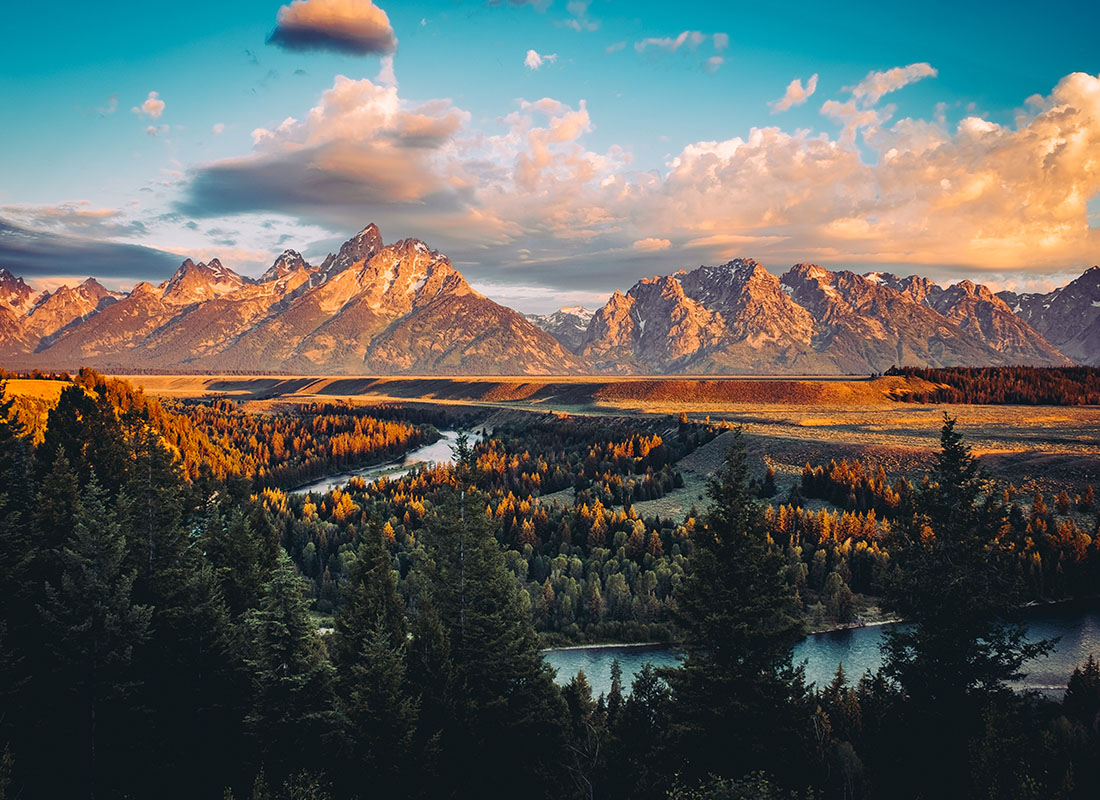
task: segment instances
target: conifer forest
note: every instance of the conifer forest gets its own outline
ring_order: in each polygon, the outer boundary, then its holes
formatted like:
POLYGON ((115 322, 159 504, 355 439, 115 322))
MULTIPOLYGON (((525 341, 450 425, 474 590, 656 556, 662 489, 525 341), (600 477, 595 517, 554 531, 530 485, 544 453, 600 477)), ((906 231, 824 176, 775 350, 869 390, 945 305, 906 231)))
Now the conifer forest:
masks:
MULTIPOLYGON (((1057 695, 1012 690, 1011 683, 1058 642, 1026 637, 1025 604, 1095 597, 1100 583, 1100 506, 1091 486, 1044 494, 993 481, 971 451, 964 426, 944 413, 937 450, 920 474, 891 472, 873 459, 835 458, 805 465, 794 485, 778 487, 775 472, 751 469, 741 428, 727 421, 662 414, 619 416, 527 412, 498 416, 464 405, 307 403, 258 413, 229 398, 155 400, 131 384, 87 370, 34 378, 58 383, 57 400, 0 391, 0 800, 73 797, 304 800, 371 798, 663 798, 709 800, 928 798, 1094 798, 1100 795, 1100 663, 1087 658, 1057 695), (858 623, 874 612, 887 622, 880 669, 812 685, 791 652, 807 632, 858 623), (610 691, 595 693, 584 673, 559 681, 541 652, 547 646, 663 642, 680 654, 679 667, 645 668, 628 682, 615 665, 610 691), (680 460, 721 443, 725 458, 686 514, 661 516, 647 503, 684 488, 680 460), (315 479, 389 463, 456 430, 452 460, 350 480, 328 491, 296 491, 315 479)), ((1096 401, 1094 374, 1018 372, 938 374, 941 395, 909 399, 922 402, 1096 401)))

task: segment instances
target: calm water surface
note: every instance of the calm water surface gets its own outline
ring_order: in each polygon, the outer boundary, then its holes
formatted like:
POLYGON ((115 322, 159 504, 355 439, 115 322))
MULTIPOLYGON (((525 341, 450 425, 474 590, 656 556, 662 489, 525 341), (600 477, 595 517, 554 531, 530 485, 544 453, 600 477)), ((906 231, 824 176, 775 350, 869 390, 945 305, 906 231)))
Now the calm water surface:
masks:
MULTIPOLYGON (((441 437, 438 441, 410 451, 402 458, 395 461, 358 470, 325 477, 313 483, 295 489, 290 493, 324 493, 343 486, 354 477, 363 477, 368 483, 383 476, 394 478, 408 474, 415 466, 429 462, 438 464, 452 461, 452 447, 458 436, 457 431, 440 431, 441 437)), ((477 441, 479 437, 470 434, 471 444, 477 441)))
MULTIPOLYGON (((1028 610, 1029 639, 1060 638, 1054 653, 1026 665, 1027 676, 1013 688, 1063 689, 1074 668, 1082 664, 1090 653, 1100 658, 1100 608, 1093 604, 1070 604, 1028 610)), ((806 681, 820 687, 830 682, 839 663, 843 665, 850 681, 854 682, 867 670, 876 671, 881 665, 880 643, 886 626, 876 626, 807 636, 794 650, 794 663, 806 662, 806 681)), ((546 659, 557 671, 558 683, 568 682, 582 668, 596 695, 609 691, 611 663, 617 657, 622 668, 624 685, 628 688, 635 675, 647 661, 655 666, 675 666, 679 659, 673 649, 664 646, 561 649, 546 651, 546 659)))

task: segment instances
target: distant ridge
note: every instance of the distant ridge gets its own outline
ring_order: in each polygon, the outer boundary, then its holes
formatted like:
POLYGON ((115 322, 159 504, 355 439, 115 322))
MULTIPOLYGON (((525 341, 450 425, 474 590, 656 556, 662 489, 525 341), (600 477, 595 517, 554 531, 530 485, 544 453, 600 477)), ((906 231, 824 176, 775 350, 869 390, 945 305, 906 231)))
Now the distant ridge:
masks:
POLYGON ((832 271, 813 264, 797 264, 779 278, 750 258, 640 280, 625 293, 616 291, 601 308, 566 307, 552 314, 524 316, 477 293, 446 257, 416 238, 385 244, 377 225, 369 224, 315 267, 294 250, 284 250, 258 280, 244 277, 213 258, 207 264, 186 259, 172 277, 157 286, 142 281, 128 293, 112 292, 90 278, 77 286, 37 293, 22 279, 0 268, 0 356, 11 366, 70 369, 82 365, 115 370, 361 375, 576 375, 580 374, 825 375, 880 373, 894 366, 1100 365, 1100 267, 1093 267, 1067 286, 1045 295, 998 293, 965 280, 946 289, 918 276, 832 271))

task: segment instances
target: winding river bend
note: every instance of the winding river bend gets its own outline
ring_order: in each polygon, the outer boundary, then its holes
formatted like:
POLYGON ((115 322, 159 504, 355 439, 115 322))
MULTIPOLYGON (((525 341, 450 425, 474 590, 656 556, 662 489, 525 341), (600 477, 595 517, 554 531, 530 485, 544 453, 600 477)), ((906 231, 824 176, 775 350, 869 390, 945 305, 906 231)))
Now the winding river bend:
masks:
MULTIPOLYGON (((1090 653, 1100 658, 1100 603, 1092 602, 1030 608, 1026 616, 1031 640, 1061 637, 1051 656, 1025 664, 1026 677, 1012 687, 1018 689, 1036 689, 1059 693, 1064 688, 1073 669, 1082 664, 1090 653)), ((808 636, 795 647, 794 663, 806 662, 806 681, 822 687, 831 681, 838 664, 842 664, 850 682, 854 682, 867 670, 876 671, 881 665, 880 645, 886 626, 871 626, 808 636)), ((680 659, 672 648, 662 645, 641 646, 588 647, 556 649, 544 652, 546 659, 557 671, 558 683, 566 683, 582 668, 596 696, 609 691, 612 660, 618 659, 622 668, 624 687, 628 689, 636 673, 648 662, 656 666, 675 666, 680 659)))
MULTIPOLYGON (((413 468, 420 464, 449 462, 452 458, 452 447, 458 436, 457 431, 440 431, 441 438, 435 442, 407 452, 403 457, 385 464, 375 465, 358 470, 332 475, 292 490, 293 494, 324 493, 343 486, 354 477, 361 477, 369 483, 384 476, 394 478, 408 474, 413 468)), ((471 444, 478 438, 471 434, 471 444)))
MULTIPOLYGON (((1074 668, 1082 664, 1090 653, 1100 658, 1100 603, 1093 601, 1032 608, 1026 614, 1030 639, 1060 638, 1051 656, 1024 665, 1028 675, 1013 688, 1058 691, 1063 689, 1074 668)), ((843 665, 850 681, 854 682, 867 670, 876 671, 881 665, 880 645, 886 626, 870 626, 808 636, 794 648, 794 663, 806 662, 806 681, 821 687, 830 682, 839 663, 843 665)), ((609 691, 611 663, 617 658, 622 666, 624 685, 628 689, 635 675, 647 662, 657 666, 675 666, 680 658, 672 647, 662 645, 623 645, 564 648, 545 651, 546 660, 556 669, 559 683, 566 683, 583 668, 596 696, 609 691)), ((344 485, 356 475, 370 482, 384 476, 395 477, 405 475, 419 464, 449 462, 458 433, 440 430, 441 438, 435 442, 408 452, 402 459, 328 477, 295 489, 294 493, 325 492, 344 485)))

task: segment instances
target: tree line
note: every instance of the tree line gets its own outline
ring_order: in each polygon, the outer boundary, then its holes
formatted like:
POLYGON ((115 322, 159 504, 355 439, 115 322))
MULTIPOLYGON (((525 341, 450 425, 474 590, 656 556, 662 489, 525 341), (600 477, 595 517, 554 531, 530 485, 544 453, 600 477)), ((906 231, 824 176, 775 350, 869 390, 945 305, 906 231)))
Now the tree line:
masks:
MULTIPOLYGON (((5 797, 124 796, 293 798, 534 796, 660 798, 1093 797, 1100 788, 1100 668, 1091 660, 1075 673, 1062 703, 1013 694, 1007 687, 1027 660, 1048 650, 1051 642, 1029 643, 1015 613, 1026 593, 1011 540, 1002 536, 1012 511, 980 471, 950 419, 944 422, 939 456, 913 496, 913 512, 880 531, 891 558, 881 577, 886 608, 911 623, 887 635, 884 670, 851 683, 840 673, 829 687, 809 687, 790 653, 806 628, 787 545, 777 533, 780 516, 757 501, 739 435, 682 540, 639 536, 638 568, 678 546, 682 569, 666 613, 685 658, 680 669, 642 671, 628 692, 619 677, 606 697, 595 697, 582 674, 559 689, 540 655, 530 595, 510 554, 540 543, 504 544, 504 518, 525 500, 487 492, 479 487, 477 450, 460 440, 455 463, 402 479, 413 547, 406 572, 382 513, 360 520, 330 634, 322 635, 309 615, 289 533, 268 507, 286 495, 233 483, 196 486, 143 409, 105 391, 115 402, 52 412, 38 447, 0 407, 0 748, 0 789, 5 797)), ((591 558, 617 538, 591 528, 568 545, 591 558)), ((836 541, 838 518, 786 511, 788 525, 818 525, 836 541)), ((868 527, 867 516, 850 513, 838 524, 868 527)))
POLYGON ((1083 366, 1065 367, 1037 367, 1013 366, 1009 367, 950 367, 946 368, 894 367, 887 371, 886 375, 921 379, 935 385, 926 389, 899 390, 894 395, 899 401, 925 403, 1039 405, 1100 405, 1100 368, 1083 366))

